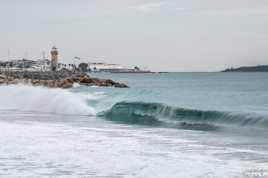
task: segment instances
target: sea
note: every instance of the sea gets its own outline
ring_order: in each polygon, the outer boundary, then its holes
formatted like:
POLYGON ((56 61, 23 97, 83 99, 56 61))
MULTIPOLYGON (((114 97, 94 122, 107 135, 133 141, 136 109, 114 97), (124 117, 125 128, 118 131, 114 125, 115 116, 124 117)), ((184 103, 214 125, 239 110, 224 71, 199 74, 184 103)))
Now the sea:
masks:
POLYGON ((77 84, 71 89, 36 87, 28 85, 0 85, 0 177, 8 178, 29 177, 34 178, 53 177, 74 178, 78 177, 87 178, 204 178, 243 178, 268 177, 268 73, 163 73, 141 74, 106 74, 97 73, 88 75, 94 77, 107 78, 127 84, 131 88, 93 87, 81 86, 77 84))

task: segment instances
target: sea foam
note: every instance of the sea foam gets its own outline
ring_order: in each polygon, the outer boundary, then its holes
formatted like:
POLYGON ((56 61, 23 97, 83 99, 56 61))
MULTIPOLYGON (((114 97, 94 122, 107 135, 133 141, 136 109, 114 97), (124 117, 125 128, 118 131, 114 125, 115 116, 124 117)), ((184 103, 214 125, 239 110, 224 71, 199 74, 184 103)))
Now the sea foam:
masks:
POLYGON ((25 111, 35 111, 56 113, 63 114, 68 114, 91 115, 96 115, 95 109, 87 105, 86 100, 89 100, 91 98, 95 99, 94 94, 87 93, 86 95, 84 94, 72 92, 69 90, 64 89, 54 88, 34 87, 29 85, 11 85, 9 86, 1 86, 0 89, 0 99, 1 97, 0 106, 1 109, 13 109, 25 111))

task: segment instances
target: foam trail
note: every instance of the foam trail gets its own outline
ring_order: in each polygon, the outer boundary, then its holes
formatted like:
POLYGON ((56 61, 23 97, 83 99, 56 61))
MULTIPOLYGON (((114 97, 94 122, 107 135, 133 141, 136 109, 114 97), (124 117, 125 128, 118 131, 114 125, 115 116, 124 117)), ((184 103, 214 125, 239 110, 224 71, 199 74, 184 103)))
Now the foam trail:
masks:
POLYGON ((94 95, 87 94, 86 96, 82 94, 70 92, 69 90, 54 88, 34 87, 29 85, 12 85, 8 86, 0 86, 0 109, 14 109, 26 111, 35 111, 56 113, 63 114, 68 114, 91 115, 95 115, 96 113, 94 109, 86 104, 86 100, 91 98, 90 97, 94 98, 94 95))

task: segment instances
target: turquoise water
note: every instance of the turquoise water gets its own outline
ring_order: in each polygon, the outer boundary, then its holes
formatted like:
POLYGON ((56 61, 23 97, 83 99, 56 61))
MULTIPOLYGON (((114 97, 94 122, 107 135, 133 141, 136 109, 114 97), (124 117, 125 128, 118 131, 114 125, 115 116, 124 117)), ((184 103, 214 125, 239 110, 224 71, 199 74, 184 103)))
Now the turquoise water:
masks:
POLYGON ((175 177, 268 177, 268 171, 268 73, 165 73, 163 74, 90 74, 95 77, 108 78, 125 83, 131 88, 125 89, 77 86, 69 90, 41 88, 24 85, 8 86, 0 86, 0 93, 1 97, 0 108, 0 174, 4 177, 151 177, 175 177))
MULTIPOLYGON (((112 75, 96 75, 99 77, 107 77, 127 83, 132 88, 123 90, 111 89, 107 93, 109 100, 107 102, 100 101, 100 110, 104 108, 104 111, 107 111, 106 117, 116 117, 113 119, 121 120, 120 114, 126 114, 130 115, 129 111, 136 117, 141 118, 139 114, 142 116, 148 116, 152 117, 156 120, 167 118, 166 120, 173 120, 183 121, 184 126, 188 121, 193 125, 196 121, 198 125, 204 123, 207 127, 209 123, 211 127, 219 125, 227 124, 245 127, 257 127, 265 129, 268 128, 268 92, 268 75, 265 73, 170 73, 166 74, 149 74, 143 75, 139 74, 133 75, 120 75, 116 74, 112 75), (111 103, 108 102, 113 98, 111 103)), ((122 119, 123 122, 128 119, 122 119)))
POLYGON ((128 95, 127 100, 134 101, 155 102, 162 103, 173 106, 184 107, 195 109, 214 110, 222 110, 244 112, 254 112, 267 113, 266 109, 268 105, 268 96, 267 92, 268 86, 268 74, 264 73, 169 73, 167 74, 148 74, 144 75, 140 74, 132 75, 133 74, 126 75, 128 74, 121 75, 117 74, 111 75, 112 74, 95 75, 97 76, 110 78, 124 82, 132 87, 128 90, 109 90, 112 96, 122 93, 128 95))

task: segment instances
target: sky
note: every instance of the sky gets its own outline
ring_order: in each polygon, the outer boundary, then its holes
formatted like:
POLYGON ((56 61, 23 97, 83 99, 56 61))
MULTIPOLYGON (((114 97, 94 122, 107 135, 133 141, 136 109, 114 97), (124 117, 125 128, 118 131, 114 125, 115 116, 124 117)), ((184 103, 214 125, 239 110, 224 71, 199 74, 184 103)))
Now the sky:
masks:
POLYGON ((208 71, 218 71, 230 67, 268 64, 268 0, 0 0, 0 60, 7 60, 9 55, 11 59, 26 58, 33 59, 42 58, 42 51, 46 52, 47 57, 51 57, 49 52, 53 45, 57 46, 60 54, 59 58, 60 62, 71 63, 74 56, 80 57, 82 62, 103 62, 119 64, 126 66, 136 66, 145 67, 155 71, 175 71, 179 72, 208 71))

